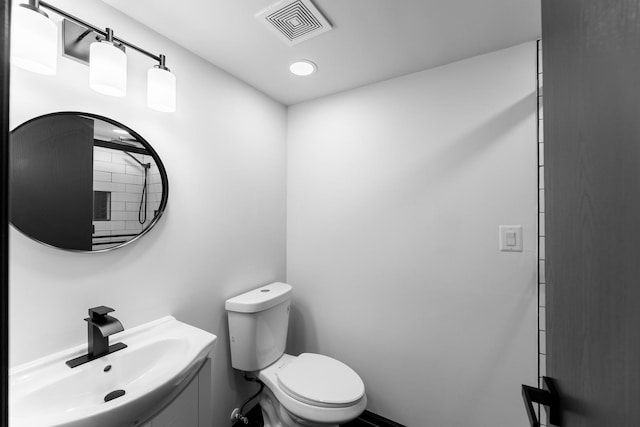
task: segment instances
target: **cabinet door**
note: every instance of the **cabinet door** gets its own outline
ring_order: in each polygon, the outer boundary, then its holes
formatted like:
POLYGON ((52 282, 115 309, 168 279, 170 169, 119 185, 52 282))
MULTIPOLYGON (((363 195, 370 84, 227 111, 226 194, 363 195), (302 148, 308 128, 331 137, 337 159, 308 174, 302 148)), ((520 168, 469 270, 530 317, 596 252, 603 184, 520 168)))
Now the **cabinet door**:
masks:
POLYGON ((150 422, 150 427, 198 427, 198 378, 195 378, 187 388, 167 407, 150 422))

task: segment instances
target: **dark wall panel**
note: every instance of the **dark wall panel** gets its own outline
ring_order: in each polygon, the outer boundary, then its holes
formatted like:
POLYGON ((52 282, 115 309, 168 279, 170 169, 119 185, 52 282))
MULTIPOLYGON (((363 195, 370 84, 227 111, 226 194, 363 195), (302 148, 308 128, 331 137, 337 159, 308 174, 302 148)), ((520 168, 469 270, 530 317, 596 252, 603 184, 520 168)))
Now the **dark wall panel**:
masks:
POLYGON ((1 361, 0 382, 0 426, 8 426, 8 261, 9 255, 8 238, 9 210, 8 203, 9 151, 9 71, 10 19, 11 1, 1 1, 0 6, 0 357, 1 361))
POLYGON ((11 133, 11 153, 10 176, 11 187, 10 200, 10 217, 13 224, 30 237, 57 247, 81 250, 91 250, 93 203, 93 121, 79 116, 69 115, 42 117, 18 128, 11 133))
POLYGON ((546 212, 547 300, 547 373, 558 380, 560 390, 566 397, 565 427, 640 426, 640 157, 640 0, 542 0, 546 212))

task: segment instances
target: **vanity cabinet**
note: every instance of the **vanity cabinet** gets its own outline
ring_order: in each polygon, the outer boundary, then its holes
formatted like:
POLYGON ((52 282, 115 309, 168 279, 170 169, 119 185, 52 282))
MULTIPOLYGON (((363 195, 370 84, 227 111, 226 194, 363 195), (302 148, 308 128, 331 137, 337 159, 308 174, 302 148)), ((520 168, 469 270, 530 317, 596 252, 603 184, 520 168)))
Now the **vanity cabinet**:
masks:
POLYGON ((165 408, 148 422, 139 427, 210 427, 212 422, 211 397, 211 360, 207 359, 204 366, 199 373, 183 391, 165 408))

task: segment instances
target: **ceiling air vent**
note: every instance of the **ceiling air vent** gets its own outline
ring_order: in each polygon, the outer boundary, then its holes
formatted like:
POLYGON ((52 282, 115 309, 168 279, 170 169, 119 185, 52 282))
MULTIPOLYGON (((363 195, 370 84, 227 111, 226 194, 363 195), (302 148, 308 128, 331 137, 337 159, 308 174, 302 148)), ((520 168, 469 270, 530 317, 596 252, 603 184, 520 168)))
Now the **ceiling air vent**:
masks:
POLYGON ((328 21, 314 5, 310 0, 282 0, 272 5, 255 16, 291 46, 324 33, 332 29, 331 25, 328 21))

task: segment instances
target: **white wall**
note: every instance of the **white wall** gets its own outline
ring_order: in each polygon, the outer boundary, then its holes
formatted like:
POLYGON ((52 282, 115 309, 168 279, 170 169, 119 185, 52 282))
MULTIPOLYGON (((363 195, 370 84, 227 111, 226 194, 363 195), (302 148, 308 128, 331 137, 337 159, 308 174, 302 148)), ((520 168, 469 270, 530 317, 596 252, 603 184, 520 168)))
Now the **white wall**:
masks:
POLYGON ((151 144, 161 157, 169 176, 169 198, 166 212, 155 228, 140 240, 126 247, 105 254, 77 254, 49 248, 32 241, 13 228, 10 233, 10 361, 12 366, 86 341, 86 308, 103 304, 116 309, 115 315, 127 329, 170 313, 181 320, 216 334, 219 338, 212 366, 214 426, 227 426, 230 410, 254 390, 230 369, 224 299, 259 285, 285 278, 286 108, 274 101, 97 0, 56 0, 55 5, 98 26, 114 28, 116 35, 150 50, 167 55, 167 64, 178 78, 177 112, 173 114, 155 112, 146 107, 146 70, 154 64, 152 60, 130 51, 128 95, 124 98, 106 97, 88 89, 88 67, 61 57, 57 77, 35 75, 12 66, 10 107, 12 128, 33 117, 50 112, 70 110, 91 112, 110 117, 135 130, 151 144))
POLYGON ((536 147, 535 42, 526 44, 291 107, 288 116, 287 279, 295 289, 290 351, 317 351, 337 357, 353 367, 364 379, 369 399, 369 410, 411 427, 525 426, 527 421, 520 393, 521 383, 536 384, 536 197, 536 147), (524 228, 524 253, 498 252, 498 225, 522 224, 524 228))

